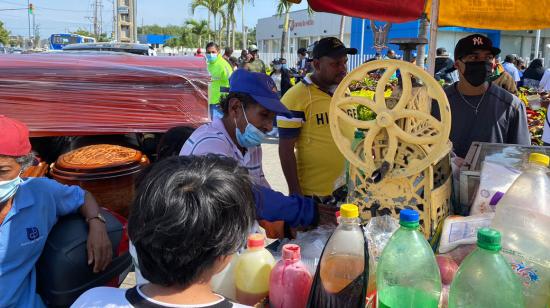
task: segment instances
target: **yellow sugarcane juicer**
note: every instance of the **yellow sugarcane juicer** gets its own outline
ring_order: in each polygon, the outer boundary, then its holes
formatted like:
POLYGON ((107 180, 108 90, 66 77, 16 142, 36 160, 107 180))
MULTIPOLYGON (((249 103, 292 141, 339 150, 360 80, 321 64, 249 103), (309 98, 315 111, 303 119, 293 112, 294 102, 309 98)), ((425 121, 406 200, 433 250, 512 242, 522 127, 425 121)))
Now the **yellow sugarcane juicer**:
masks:
POLYGON ((423 69, 405 61, 393 60, 379 60, 366 63, 352 71, 340 84, 333 96, 330 109, 330 124, 331 132, 337 146, 349 163, 348 180, 348 202, 359 205, 361 218, 364 222, 374 216, 391 215, 398 218, 400 210, 407 208, 417 210, 420 215, 422 232, 430 239, 436 232, 437 227, 450 212, 451 178, 450 156, 451 146, 449 139, 451 124, 451 117, 449 103, 441 85, 423 69), (364 96, 350 96, 349 86, 365 78, 374 71, 380 76, 372 99, 364 96), (374 112, 375 118, 371 120, 360 120, 353 117, 351 113, 345 111, 351 107, 364 106, 374 112), (392 92, 391 97, 385 97, 386 85, 399 74, 399 84, 392 92), (439 119, 433 116, 433 109, 439 114, 439 119), (349 132, 355 128, 355 139, 349 132))

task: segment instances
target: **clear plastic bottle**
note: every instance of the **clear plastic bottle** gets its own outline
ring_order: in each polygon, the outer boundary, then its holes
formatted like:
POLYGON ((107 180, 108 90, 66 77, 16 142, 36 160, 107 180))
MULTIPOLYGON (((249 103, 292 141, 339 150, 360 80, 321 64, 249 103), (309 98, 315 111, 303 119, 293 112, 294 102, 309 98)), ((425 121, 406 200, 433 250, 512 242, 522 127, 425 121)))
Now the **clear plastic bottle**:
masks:
POLYGON ((378 308, 390 308, 437 308, 439 303, 442 285, 438 266, 433 252, 429 244, 424 237, 418 230, 419 226, 419 216, 417 211, 406 209, 400 212, 400 227, 389 240, 382 253, 377 266, 376 277, 378 308))
POLYGON ((501 249, 501 236, 499 232, 493 229, 487 228, 480 228, 477 234, 477 242, 478 248, 465 258, 460 267, 450 287, 449 304, 449 308, 470 308, 487 307, 510 308, 524 308, 524 298, 520 281, 512 271, 508 263, 505 259, 499 252, 501 249))
POLYGON ((358 206, 351 204, 343 204, 340 209, 340 213, 339 224, 327 244, 320 262, 320 274, 322 285, 327 292, 334 294, 338 293, 350 284, 364 272, 365 260, 364 247, 364 236, 359 224, 358 213, 358 206))
POLYGON ((288 244, 283 246, 282 251, 282 258, 273 269, 270 276, 269 299, 271 308, 302 308, 306 306, 313 279, 310 273, 306 267, 301 261, 300 246, 293 244, 288 244))
POLYGON ((550 180, 547 175, 550 158, 545 155, 534 153, 529 156, 529 163, 526 169, 515 181, 497 205, 495 216, 491 226, 502 234, 502 253, 511 265, 513 270, 519 277, 522 284, 526 302, 526 307, 544 307, 550 300, 550 180))
POLYGON ((271 253, 264 247, 265 237, 261 234, 251 234, 248 239, 246 251, 239 256, 235 268, 235 276, 236 298, 237 302, 245 305, 249 305, 253 306, 258 303, 263 299, 269 295, 269 280, 270 274, 275 264, 275 260, 271 253))

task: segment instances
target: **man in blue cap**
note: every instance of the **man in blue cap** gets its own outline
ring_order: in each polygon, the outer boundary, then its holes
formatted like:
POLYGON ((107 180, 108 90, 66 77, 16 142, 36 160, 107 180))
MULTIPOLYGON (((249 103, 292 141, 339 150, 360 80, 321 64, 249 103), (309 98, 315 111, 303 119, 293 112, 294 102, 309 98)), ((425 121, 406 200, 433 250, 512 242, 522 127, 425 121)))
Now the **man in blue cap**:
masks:
POLYGON ((180 153, 181 156, 215 154, 231 157, 238 161, 239 165, 248 169, 249 173, 257 188, 257 208, 258 218, 270 221, 284 221, 293 227, 310 225, 315 223, 318 219, 317 207, 312 200, 298 196, 286 196, 270 189, 262 168, 262 153, 261 144, 267 135, 265 134, 273 129, 273 121, 276 115, 291 117, 291 113, 280 101, 274 81, 268 76, 262 73, 250 72, 241 68, 231 75, 229 94, 219 103, 223 113, 223 118, 217 119, 198 128, 185 143, 180 153))

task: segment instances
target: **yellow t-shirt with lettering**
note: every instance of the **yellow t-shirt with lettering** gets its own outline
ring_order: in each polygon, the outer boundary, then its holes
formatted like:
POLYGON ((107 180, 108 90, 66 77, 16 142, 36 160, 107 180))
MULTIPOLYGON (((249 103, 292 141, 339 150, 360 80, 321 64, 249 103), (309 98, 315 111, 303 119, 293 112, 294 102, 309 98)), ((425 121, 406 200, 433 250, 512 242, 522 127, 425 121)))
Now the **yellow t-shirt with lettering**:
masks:
MULTIPOLYGON (((295 85, 285 94, 281 100, 286 107, 291 111, 293 117, 289 119, 283 116, 277 116, 277 122, 280 139, 298 137, 295 150, 299 183, 304 195, 329 196, 336 188, 336 180, 343 175, 345 166, 345 159, 335 144, 330 130, 329 119, 329 114, 331 95, 325 92, 312 82, 307 76, 303 81, 295 85)), ((353 128, 344 128, 345 136, 353 136, 353 128)), ((356 109, 354 108, 346 111, 356 119, 356 109)))

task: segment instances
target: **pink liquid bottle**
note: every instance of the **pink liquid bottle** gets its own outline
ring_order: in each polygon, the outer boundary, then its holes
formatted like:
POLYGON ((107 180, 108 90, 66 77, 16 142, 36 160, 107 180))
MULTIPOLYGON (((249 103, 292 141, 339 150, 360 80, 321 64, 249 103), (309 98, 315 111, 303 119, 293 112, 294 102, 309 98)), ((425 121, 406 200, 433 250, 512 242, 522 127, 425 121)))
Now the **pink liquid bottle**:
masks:
POLYGON ((270 276, 269 300, 271 308, 302 308, 306 306, 313 279, 306 267, 301 261, 300 246, 293 244, 288 244, 283 246, 282 253, 282 258, 273 269, 270 276))

